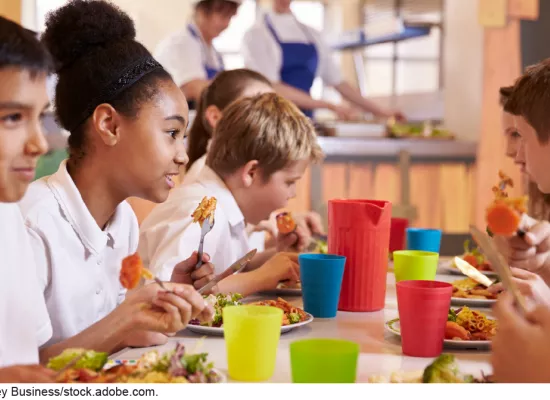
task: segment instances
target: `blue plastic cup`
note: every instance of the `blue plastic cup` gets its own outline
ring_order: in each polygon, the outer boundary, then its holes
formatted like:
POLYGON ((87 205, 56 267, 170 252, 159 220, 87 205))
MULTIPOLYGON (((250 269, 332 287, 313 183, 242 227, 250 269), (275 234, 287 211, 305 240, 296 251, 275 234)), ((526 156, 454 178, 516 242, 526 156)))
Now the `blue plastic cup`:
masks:
POLYGON ((300 273, 304 310, 317 318, 332 318, 336 317, 344 271, 346 257, 342 256, 327 254, 299 254, 300 273))
POLYGON ((442 231, 437 229, 413 228, 407 228, 406 232, 407 240, 407 250, 416 250, 432 252, 439 253, 440 249, 441 239, 442 235, 442 231))

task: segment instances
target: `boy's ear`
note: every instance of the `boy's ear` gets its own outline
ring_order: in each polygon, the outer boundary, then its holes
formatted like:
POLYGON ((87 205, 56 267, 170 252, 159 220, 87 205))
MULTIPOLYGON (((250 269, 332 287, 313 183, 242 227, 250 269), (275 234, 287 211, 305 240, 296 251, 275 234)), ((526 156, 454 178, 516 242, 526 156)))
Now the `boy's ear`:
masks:
POLYGON ((241 174, 243 186, 247 188, 251 186, 254 182, 256 180, 260 179, 260 175, 259 162, 255 160, 248 161, 241 170, 242 172, 242 176, 241 174))

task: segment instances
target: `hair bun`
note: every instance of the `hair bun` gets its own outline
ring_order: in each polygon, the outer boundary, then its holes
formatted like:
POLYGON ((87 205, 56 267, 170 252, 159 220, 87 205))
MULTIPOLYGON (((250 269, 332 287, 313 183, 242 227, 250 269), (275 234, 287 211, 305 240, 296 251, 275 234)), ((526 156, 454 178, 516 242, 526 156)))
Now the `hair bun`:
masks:
POLYGON ((136 35, 134 23, 128 15, 117 7, 105 1, 99 0, 72 0, 66 5, 48 14, 45 31, 42 40, 56 61, 58 71, 67 66, 97 47, 106 45, 112 42, 123 40, 134 40, 136 35))

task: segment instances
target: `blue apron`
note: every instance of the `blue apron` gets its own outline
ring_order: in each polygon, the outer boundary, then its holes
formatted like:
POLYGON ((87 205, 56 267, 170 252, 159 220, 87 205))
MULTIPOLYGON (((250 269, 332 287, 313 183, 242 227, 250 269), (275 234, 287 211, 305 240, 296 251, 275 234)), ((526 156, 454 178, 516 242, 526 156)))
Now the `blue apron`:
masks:
MULTIPOLYGON (((297 21, 304 32, 310 39, 310 43, 282 42, 279 38, 271 23, 268 15, 265 15, 265 22, 267 27, 281 48, 282 54, 282 64, 280 72, 281 80, 285 83, 293 87, 303 90, 309 94, 315 78, 319 62, 319 57, 318 52, 309 32, 297 21)), ((302 110, 304 114, 311 118, 313 117, 313 110, 302 110)))
MULTIPOLYGON (((194 28, 192 25, 188 25, 188 30, 193 37, 198 40, 201 44, 202 49, 203 53, 203 67, 206 73, 208 80, 212 80, 218 73, 224 71, 224 66, 223 59, 220 54, 216 52, 219 62, 220 68, 213 67, 208 65, 206 59, 205 55, 207 54, 207 49, 200 35, 194 28)), ((195 101, 188 101, 189 107, 191 109, 195 109, 195 101)))

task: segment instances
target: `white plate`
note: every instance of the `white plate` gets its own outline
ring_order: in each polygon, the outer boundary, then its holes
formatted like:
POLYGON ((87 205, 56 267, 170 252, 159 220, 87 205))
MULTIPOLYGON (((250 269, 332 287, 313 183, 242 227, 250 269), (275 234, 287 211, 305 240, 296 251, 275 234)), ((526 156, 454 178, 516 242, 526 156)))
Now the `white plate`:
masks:
MULTIPOLYGON (((468 350, 483 350, 490 349, 490 345, 491 341, 472 341, 454 340, 450 340, 444 339, 444 347, 448 348, 452 348, 468 350)), ((399 319, 394 319, 386 322, 385 325, 386 329, 391 333, 401 338, 399 319)))
MULTIPOLYGON (((187 327, 188 330, 192 332, 204 335, 215 336, 223 336, 223 327, 210 327, 197 325, 193 325, 189 324, 187 327)), ((312 322, 314 318, 311 314, 307 313, 308 318, 307 320, 299 323, 283 326, 281 326, 281 333, 285 333, 297 328, 304 326, 312 322)))
POLYGON ((461 298, 451 297, 451 304, 457 306, 466 306, 471 308, 474 307, 490 308, 495 304, 497 300, 493 299, 479 299, 465 298, 461 298))
MULTIPOLYGON (((447 273, 454 275, 458 275, 465 276, 458 268, 454 267, 453 261, 451 258, 450 260, 446 260, 443 262, 441 262, 439 266, 440 272, 447 273)), ((498 276, 496 272, 492 271, 479 271, 483 274, 489 277, 494 277, 496 278, 498 276)))

